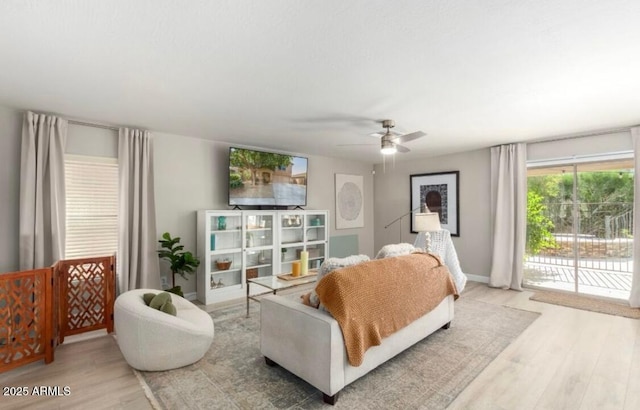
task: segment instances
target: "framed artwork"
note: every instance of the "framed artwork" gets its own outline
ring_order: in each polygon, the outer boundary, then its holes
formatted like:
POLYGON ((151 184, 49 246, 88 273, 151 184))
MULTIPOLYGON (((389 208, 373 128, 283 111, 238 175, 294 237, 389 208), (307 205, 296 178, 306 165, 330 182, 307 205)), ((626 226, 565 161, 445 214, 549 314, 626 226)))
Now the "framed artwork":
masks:
MULTIPOLYGON (((460 236, 459 209, 459 171, 446 172, 410 175, 410 182, 411 210, 421 210, 421 206, 425 204, 431 212, 439 213, 440 223, 443 229, 447 229, 454 236, 460 236)), ((414 230, 415 216, 415 212, 411 213, 411 233, 418 233, 414 230)))
POLYGON ((335 174, 335 190, 336 210, 335 215, 336 225, 336 229, 346 229, 364 227, 364 221, 363 208, 364 204, 363 185, 363 176, 342 174, 335 174))

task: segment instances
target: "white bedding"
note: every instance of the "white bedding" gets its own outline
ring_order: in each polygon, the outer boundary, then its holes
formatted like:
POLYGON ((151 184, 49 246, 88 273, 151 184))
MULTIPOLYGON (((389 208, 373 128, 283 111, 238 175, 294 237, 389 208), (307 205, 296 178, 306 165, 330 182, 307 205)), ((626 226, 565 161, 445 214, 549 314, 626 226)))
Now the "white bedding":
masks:
MULTIPOLYGON (((467 279, 466 275, 462 272, 456 251, 451 238, 450 232, 444 229, 430 233, 431 239, 431 251, 440 257, 451 273, 454 279, 458 292, 461 293, 466 285, 467 279)), ((414 247, 424 249, 426 240, 426 236, 425 233, 419 233, 414 243, 414 247)))

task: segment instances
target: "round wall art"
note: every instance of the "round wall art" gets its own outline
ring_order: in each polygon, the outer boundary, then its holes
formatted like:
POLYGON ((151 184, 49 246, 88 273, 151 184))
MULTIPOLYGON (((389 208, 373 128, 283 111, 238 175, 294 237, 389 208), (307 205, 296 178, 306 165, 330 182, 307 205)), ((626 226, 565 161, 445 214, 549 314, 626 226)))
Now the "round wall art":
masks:
POLYGON ((363 207, 364 202, 363 187, 363 177, 356 175, 336 174, 336 229, 344 229, 362 227, 364 226, 363 207))

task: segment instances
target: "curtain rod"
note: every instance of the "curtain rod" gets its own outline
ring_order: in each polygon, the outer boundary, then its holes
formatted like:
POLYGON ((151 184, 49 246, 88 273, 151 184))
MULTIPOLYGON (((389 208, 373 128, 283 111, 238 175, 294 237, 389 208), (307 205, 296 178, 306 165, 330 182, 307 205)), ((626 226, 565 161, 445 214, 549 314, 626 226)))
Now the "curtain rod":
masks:
POLYGON ((106 129, 110 130, 119 131, 119 127, 111 126, 100 124, 82 121, 74 120, 68 120, 68 123, 78 125, 96 128, 106 129))

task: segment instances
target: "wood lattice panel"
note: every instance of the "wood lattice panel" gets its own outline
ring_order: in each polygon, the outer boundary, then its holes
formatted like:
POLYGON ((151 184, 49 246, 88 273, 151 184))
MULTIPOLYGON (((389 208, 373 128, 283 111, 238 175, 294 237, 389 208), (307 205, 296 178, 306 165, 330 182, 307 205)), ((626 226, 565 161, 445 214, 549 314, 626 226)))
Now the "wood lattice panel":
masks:
POLYGON ((73 260, 61 261, 58 267, 61 286, 61 309, 60 313, 61 325, 60 343, 62 343, 65 336, 103 328, 107 328, 108 333, 113 330, 114 275, 113 270, 113 258, 108 256, 103 258, 89 258, 73 260))
POLYGON ((0 275, 0 371, 4 371, 30 362, 44 358, 47 363, 53 361, 52 330, 52 315, 51 268, 0 275))

